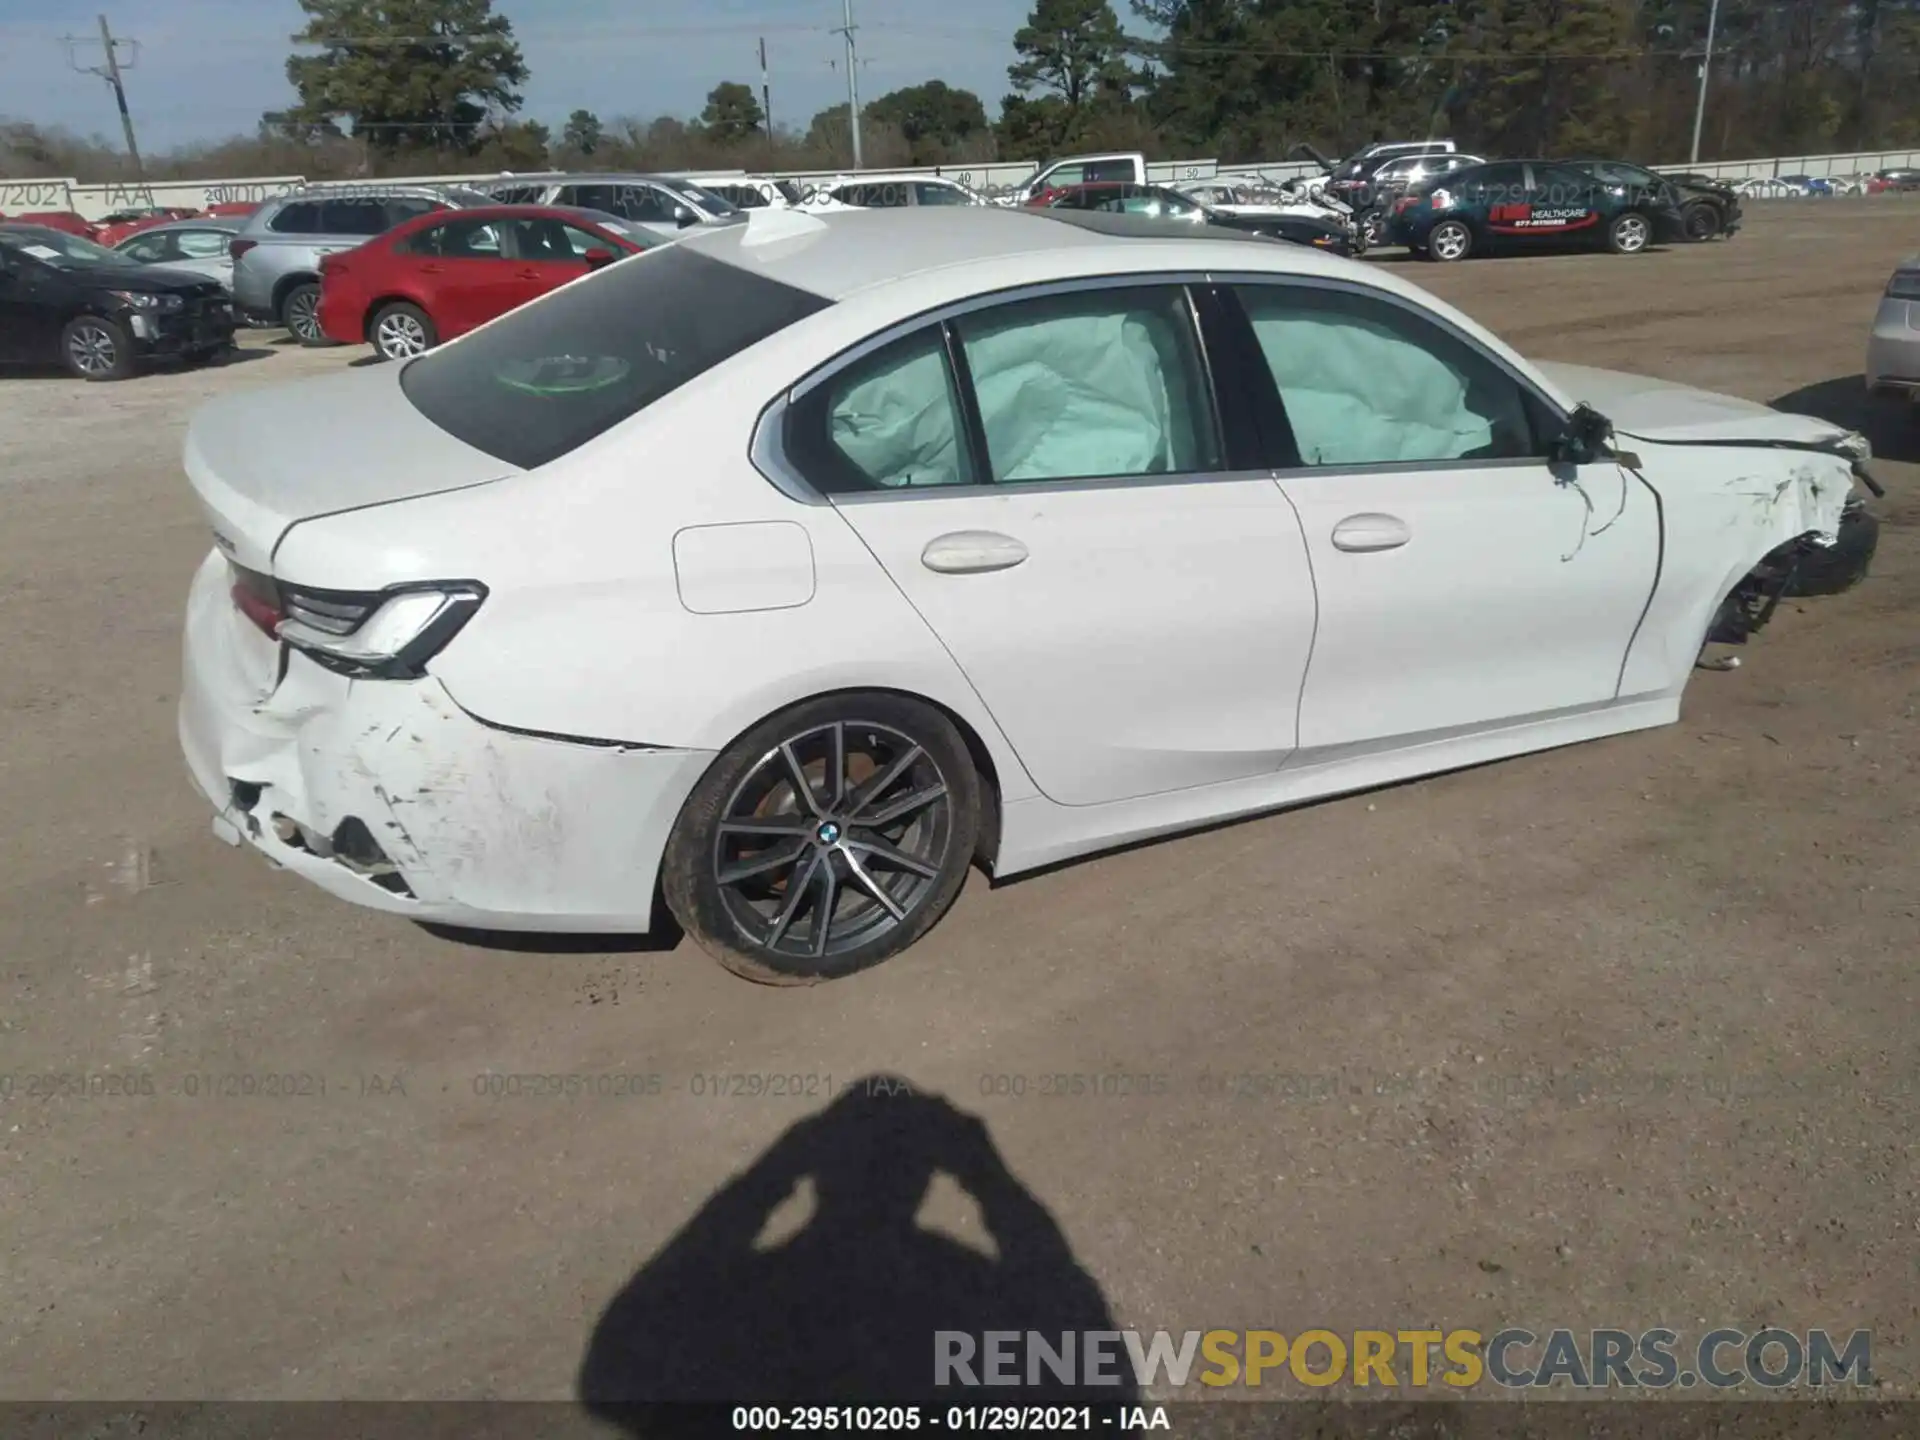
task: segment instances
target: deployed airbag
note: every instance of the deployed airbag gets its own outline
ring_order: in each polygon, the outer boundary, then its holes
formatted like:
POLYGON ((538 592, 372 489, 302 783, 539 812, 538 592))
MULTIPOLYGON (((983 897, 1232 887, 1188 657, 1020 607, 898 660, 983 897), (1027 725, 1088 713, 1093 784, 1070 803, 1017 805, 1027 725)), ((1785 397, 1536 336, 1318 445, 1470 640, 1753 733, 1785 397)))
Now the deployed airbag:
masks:
POLYGON ((963 345, 979 402, 994 481, 1174 473, 1198 466, 1188 427, 1173 424, 1167 379, 1169 364, 1178 364, 1179 349, 1167 321, 1153 313, 1066 313, 1039 319, 1017 313, 1001 324, 961 325, 963 345))
POLYGON ((1469 403, 1467 381, 1436 355, 1380 324, 1358 315, 1255 314, 1251 321, 1291 422, 1303 465, 1330 465, 1462 459, 1491 446, 1496 426, 1469 403))
POLYGON ((889 366, 853 386, 830 412, 831 439, 849 461, 878 485, 889 487, 948 485, 963 482, 957 436, 956 411, 948 381, 945 358, 936 338, 899 365, 889 366))

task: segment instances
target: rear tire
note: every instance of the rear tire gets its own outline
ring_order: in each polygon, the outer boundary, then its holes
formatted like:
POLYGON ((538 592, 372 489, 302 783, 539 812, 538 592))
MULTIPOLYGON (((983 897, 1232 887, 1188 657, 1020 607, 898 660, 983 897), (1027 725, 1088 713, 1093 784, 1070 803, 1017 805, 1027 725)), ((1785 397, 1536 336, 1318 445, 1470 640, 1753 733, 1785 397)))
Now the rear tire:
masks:
POLYGON ((1651 242, 1652 234, 1651 224, 1646 217, 1638 212, 1628 212, 1617 216, 1609 225, 1607 235, 1608 248, 1615 254, 1630 255, 1644 253, 1651 242))
POLYGON ((1465 259, 1472 253, 1474 242, 1472 231, 1463 221, 1449 218, 1438 223, 1429 232, 1425 248, 1425 258, 1439 263, 1453 263, 1465 259))
POLYGON ((367 334, 376 354, 384 360, 405 360, 426 352, 438 344, 437 330, 429 316, 417 306, 404 302, 393 302, 379 307, 368 323, 367 334))
POLYGON ((938 921, 960 891, 975 852, 982 814, 982 784, 961 734, 944 714, 920 702, 891 694, 854 692, 801 703, 762 722, 723 751, 692 791, 672 831, 662 860, 661 886, 667 905, 684 930, 724 967, 751 982, 805 986, 865 970, 906 949, 938 921))
POLYGON ((89 381, 117 381, 129 377, 137 369, 131 335, 119 322, 100 316, 82 315, 69 322, 63 329, 60 339, 60 358, 71 375, 89 381))
POLYGON ((280 323, 302 346, 317 348, 332 344, 321 328, 317 313, 321 292, 319 284, 311 282, 302 282, 291 287, 282 298, 279 309, 280 323))

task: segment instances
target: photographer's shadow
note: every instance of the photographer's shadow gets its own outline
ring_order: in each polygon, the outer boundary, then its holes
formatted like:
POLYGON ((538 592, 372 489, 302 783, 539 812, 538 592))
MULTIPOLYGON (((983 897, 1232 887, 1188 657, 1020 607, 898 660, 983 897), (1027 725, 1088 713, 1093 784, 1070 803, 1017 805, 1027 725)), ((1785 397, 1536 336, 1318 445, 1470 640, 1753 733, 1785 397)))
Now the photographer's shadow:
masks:
POLYGON ((1115 1342, 1107 1373, 1128 1378, 1121 1384, 1084 1385, 1079 1348, 1084 1333, 1115 1328, 1100 1288, 1077 1263, 1050 1212, 1011 1175, 980 1120, 888 1076, 857 1081, 826 1109, 793 1125, 752 1167, 729 1182, 626 1283, 596 1324, 577 1382, 588 1408, 636 1435, 657 1436, 682 1430, 693 1418, 640 1407, 651 1401, 723 1401, 729 1404, 1136 1404, 1126 1353, 1115 1342), (989 1331, 1040 1332, 1057 1349, 1063 1331, 1074 1334, 1074 1380, 1064 1382, 1042 1366, 1036 1384, 1026 1384, 1024 1345, 1015 1347, 1018 1387, 936 1383, 936 1332, 964 1332, 973 1340, 972 1371, 985 1380, 981 1336, 989 1331), (975 1199, 995 1256, 920 1224, 916 1217, 935 1175, 944 1172, 975 1199), (813 1210, 790 1237, 769 1241, 762 1235, 805 1182, 809 1182, 813 1210))

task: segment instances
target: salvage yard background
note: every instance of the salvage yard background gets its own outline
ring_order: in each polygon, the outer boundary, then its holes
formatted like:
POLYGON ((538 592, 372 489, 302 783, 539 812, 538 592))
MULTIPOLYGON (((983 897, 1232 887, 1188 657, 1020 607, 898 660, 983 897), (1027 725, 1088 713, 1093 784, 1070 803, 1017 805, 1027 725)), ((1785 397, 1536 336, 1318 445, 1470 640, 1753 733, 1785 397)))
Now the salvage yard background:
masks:
MULTIPOLYGON (((1867 408, 1859 379, 1867 329, 1887 274, 1920 235, 1920 203, 1886 198, 1754 209, 1738 239, 1636 257, 1570 256, 1422 267, 1388 258, 1534 356, 1643 371, 1861 424, 1877 443, 1886 527, 1874 578, 1846 597, 1787 605, 1730 674, 1698 673, 1679 726, 1500 764, 1140 848, 992 890, 978 878, 930 939, 873 974, 803 992, 749 988, 692 951, 493 948, 349 908, 213 839, 174 740, 181 602, 208 540, 179 469, 179 444, 192 407, 210 395, 336 371, 364 350, 303 351, 256 331, 228 367, 98 387, 33 376, 0 383, 0 1289, 0 1397, 562 1397, 607 1301, 718 1190, 846 1081, 885 1070, 982 1117, 1016 1179, 1046 1206, 1123 1327, 1745 1328, 1871 1328, 1883 1393, 1914 1394, 1916 1315, 1920 815, 1916 815, 1920 427, 1902 408, 1867 408), (489 1097, 486 1075, 659 1076, 638 1094, 489 1097), (1165 1077, 1051 1097, 1043 1075, 1165 1077), (815 1098, 771 1097, 731 1076, 798 1076, 815 1098), (326 1093, 283 1095, 238 1077, 314 1076, 326 1093)), ((942 1186, 924 1220, 980 1242, 979 1216, 942 1186)), ((354 435, 286 436, 355 464, 354 435)))

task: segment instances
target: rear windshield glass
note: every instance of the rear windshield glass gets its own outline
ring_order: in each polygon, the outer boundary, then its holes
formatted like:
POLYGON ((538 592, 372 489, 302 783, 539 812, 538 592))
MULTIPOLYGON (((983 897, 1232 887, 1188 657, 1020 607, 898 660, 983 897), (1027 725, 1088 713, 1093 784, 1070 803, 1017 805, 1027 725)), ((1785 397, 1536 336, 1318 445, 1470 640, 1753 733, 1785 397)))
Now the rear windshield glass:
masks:
POLYGON ((429 420, 473 447, 524 469, 543 465, 573 450, 709 369, 831 303, 824 298, 673 245, 619 264, 601 275, 581 280, 451 345, 408 364, 400 377, 404 394, 429 420))

